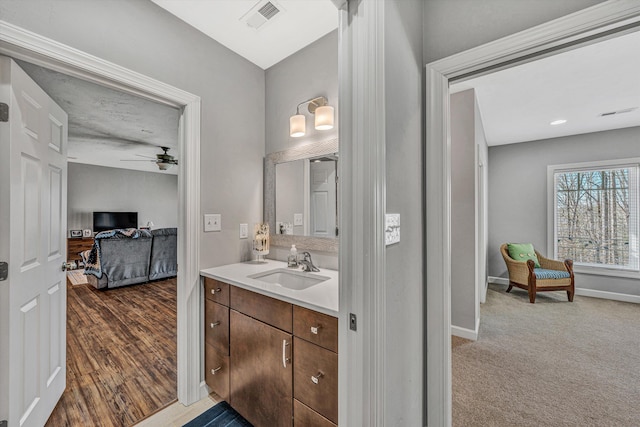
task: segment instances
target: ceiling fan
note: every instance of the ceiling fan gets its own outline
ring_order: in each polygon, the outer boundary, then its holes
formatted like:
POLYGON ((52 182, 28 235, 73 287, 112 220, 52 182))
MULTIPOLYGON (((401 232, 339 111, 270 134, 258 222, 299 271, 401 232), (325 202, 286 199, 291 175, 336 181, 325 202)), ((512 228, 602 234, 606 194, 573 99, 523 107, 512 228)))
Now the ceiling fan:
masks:
POLYGON ((148 158, 150 160, 125 159, 121 159, 121 161, 146 161, 155 162, 160 170, 166 170, 170 168, 174 165, 178 165, 178 160, 173 156, 167 153, 171 149, 168 147, 160 147, 164 152, 156 154, 156 158, 139 154, 135 155, 148 158))

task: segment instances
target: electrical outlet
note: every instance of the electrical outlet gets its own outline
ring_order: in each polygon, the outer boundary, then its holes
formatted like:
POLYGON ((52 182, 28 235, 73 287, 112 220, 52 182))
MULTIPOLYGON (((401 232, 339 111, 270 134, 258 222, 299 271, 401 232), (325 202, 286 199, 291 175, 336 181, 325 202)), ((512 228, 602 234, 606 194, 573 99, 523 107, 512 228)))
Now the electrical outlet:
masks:
POLYGON ((217 231, 221 231, 221 214, 204 214, 204 232, 217 231))
POLYGON ((302 226, 303 224, 303 214, 301 213, 295 213, 294 216, 294 226, 302 226))
POLYGON ((248 238, 248 224, 244 223, 246 224, 240 224, 239 231, 239 235, 240 239, 244 239, 248 238))

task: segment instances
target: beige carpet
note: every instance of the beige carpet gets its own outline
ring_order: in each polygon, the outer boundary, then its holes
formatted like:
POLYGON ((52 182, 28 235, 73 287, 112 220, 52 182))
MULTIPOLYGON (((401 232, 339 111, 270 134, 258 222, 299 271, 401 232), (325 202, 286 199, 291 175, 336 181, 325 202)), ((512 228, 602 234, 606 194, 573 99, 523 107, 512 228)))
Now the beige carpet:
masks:
POLYGON ((481 306, 481 323, 478 342, 453 337, 453 426, 640 426, 640 305, 576 296, 573 303, 567 303, 565 292, 539 293, 535 304, 530 304, 525 291, 514 288, 511 294, 504 293, 506 286, 490 285, 486 303, 481 306))
POLYGON ((88 283, 85 273, 84 275, 84 270, 76 270, 72 271, 67 271, 67 275, 69 282, 74 286, 85 285, 89 284, 88 283))

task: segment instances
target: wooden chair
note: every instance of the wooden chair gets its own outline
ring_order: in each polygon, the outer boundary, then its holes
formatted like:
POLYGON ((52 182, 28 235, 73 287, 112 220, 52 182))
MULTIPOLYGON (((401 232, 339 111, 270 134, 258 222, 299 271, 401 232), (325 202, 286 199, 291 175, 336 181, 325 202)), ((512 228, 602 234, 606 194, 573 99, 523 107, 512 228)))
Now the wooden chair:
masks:
POLYGON ((536 269, 533 259, 526 262, 517 261, 510 257, 507 244, 503 244, 500 248, 501 253, 507 266, 509 277, 509 286, 506 292, 510 292, 514 286, 528 291, 530 303, 535 303, 536 293, 546 291, 566 291, 569 302, 573 301, 575 291, 574 282, 573 261, 568 259, 563 262, 546 258, 540 254, 537 250, 535 251, 541 267, 536 269))

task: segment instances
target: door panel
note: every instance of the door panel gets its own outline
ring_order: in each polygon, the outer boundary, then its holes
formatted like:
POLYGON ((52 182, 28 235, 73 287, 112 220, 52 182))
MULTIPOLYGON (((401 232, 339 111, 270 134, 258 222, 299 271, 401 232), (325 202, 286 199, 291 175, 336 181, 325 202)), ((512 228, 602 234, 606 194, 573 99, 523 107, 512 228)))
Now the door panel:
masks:
POLYGON ((336 237, 337 203, 336 163, 333 159, 329 161, 310 162, 310 183, 311 190, 310 199, 310 216, 311 228, 310 232, 312 236, 323 237, 336 237))
POLYGON ((20 68, 15 62, 5 57, 0 57, 0 101, 9 105, 9 123, 0 123, 1 139, 8 141, 7 152, 0 161, 0 205, 9 206, 7 218, 0 219, 0 226, 9 232, 0 234, 0 253, 9 264, 9 279, 0 283, 0 313, 6 313, 0 323, 0 359, 9 363, 0 369, 0 419, 7 419, 10 426, 40 426, 45 424, 66 386, 66 273, 60 269, 66 253, 67 115, 20 68))

